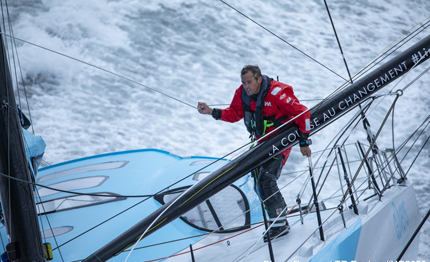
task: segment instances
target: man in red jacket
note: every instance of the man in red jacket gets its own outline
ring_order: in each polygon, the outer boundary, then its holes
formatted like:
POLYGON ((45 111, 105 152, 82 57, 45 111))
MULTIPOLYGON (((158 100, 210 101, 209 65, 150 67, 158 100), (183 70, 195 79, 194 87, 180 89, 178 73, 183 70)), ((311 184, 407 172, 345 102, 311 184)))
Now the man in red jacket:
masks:
MULTIPOLYGON (((236 122, 244 118, 245 125, 250 133, 253 140, 262 137, 290 119, 297 116, 294 121, 299 127, 300 139, 299 137, 300 150, 303 156, 311 157, 311 151, 307 143, 307 139, 310 132, 310 113, 307 108, 299 102, 295 96, 291 86, 276 81, 262 74, 258 66, 248 65, 243 68, 241 72, 242 85, 236 91, 232 101, 229 107, 225 109, 213 109, 203 102, 198 102, 198 109, 199 113, 212 115, 214 119, 230 122, 236 122)), ((273 224, 270 230, 271 239, 288 233, 289 227, 286 217, 286 204, 281 194, 277 185, 277 180, 281 173, 283 167, 291 151, 291 147, 286 149, 280 154, 263 164, 252 172, 255 180, 255 190, 264 202, 270 220, 273 224), (281 215, 277 220, 280 213, 281 215)))

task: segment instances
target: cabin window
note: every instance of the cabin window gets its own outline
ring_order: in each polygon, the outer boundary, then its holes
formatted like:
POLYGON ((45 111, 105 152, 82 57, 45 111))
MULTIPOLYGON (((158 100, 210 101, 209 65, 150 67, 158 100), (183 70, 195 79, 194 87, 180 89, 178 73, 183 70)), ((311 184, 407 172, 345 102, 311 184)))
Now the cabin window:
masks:
POLYGON ((125 197, 119 196, 112 193, 94 193, 101 195, 107 195, 105 196, 75 195, 67 197, 59 198, 43 202, 37 203, 36 207, 39 215, 61 211, 84 207, 101 204, 107 203, 115 201, 124 200, 127 198, 125 197))
POLYGON ((213 159, 211 160, 201 160, 195 161, 190 164, 190 166, 199 165, 208 165, 216 161, 217 160, 213 159))
MULTIPOLYGON (((49 187, 67 191, 71 191, 83 189, 91 188, 99 186, 105 182, 108 178, 107 176, 94 176, 92 177, 87 177, 69 180, 49 185, 49 187)), ((48 196, 54 194, 62 192, 60 191, 42 187, 37 190, 38 191, 36 195, 36 197, 41 197, 48 196)))
MULTIPOLYGON (((201 230, 206 231, 216 231, 220 233, 226 233, 245 229, 250 227, 250 213, 245 211, 249 209, 249 205, 245 195, 238 187, 231 185, 210 198, 193 209, 182 215, 180 218, 188 224, 201 230)), ((163 204, 172 200, 184 192, 189 187, 169 191, 155 197, 156 200, 163 204)))
POLYGON ((58 227, 50 229, 47 229, 41 232, 43 238, 50 238, 54 236, 59 236, 67 233, 73 230, 73 227, 69 226, 64 226, 62 227, 58 227))
POLYGON ((89 172, 95 171, 106 170, 121 168, 128 164, 130 162, 128 161, 116 161, 112 162, 108 162, 90 165, 83 166, 69 169, 53 173, 37 178, 36 182, 39 183, 50 180, 62 177, 76 174, 80 173, 89 172))
POLYGON ((195 181, 199 181, 201 180, 210 174, 212 172, 199 172, 195 174, 194 175, 192 179, 195 181))

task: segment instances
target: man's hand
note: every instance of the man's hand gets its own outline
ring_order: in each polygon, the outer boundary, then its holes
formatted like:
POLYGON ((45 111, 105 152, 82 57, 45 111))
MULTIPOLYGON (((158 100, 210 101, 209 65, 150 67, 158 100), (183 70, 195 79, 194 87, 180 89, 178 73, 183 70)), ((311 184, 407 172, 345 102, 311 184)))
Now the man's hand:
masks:
POLYGON ((309 146, 305 146, 307 147, 300 147, 300 150, 303 156, 311 157, 311 148, 310 150, 309 146))
POLYGON ((198 104, 197 108, 199 113, 202 114, 210 114, 208 115, 212 114, 212 109, 204 102, 198 102, 198 104))

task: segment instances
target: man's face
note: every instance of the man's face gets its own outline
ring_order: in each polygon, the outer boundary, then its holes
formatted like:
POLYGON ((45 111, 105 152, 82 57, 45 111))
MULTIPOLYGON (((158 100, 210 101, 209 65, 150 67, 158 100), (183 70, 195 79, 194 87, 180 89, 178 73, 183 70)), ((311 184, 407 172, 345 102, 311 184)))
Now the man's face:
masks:
POLYGON ((253 76, 252 72, 249 72, 244 75, 241 76, 242 80, 243 87, 244 87, 247 94, 249 96, 259 93, 262 80, 262 77, 260 76, 257 81, 253 76))

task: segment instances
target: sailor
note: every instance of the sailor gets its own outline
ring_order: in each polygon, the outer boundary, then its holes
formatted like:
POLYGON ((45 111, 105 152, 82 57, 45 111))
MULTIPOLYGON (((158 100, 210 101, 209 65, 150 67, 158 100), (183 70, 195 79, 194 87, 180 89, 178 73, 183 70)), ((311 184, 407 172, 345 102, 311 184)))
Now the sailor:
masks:
MULTIPOLYGON (((210 108, 205 102, 198 102, 198 109, 199 113, 212 115, 213 119, 231 122, 237 122, 243 118, 247 129, 250 133, 252 139, 258 139, 273 130, 293 117, 298 116, 294 121, 298 126, 300 135, 299 140, 301 155, 311 157, 311 150, 306 142, 310 132, 310 113, 304 105, 300 104, 299 100, 295 96, 292 87, 286 84, 276 81, 269 77, 261 74, 259 67, 254 65, 247 65, 242 69, 241 74, 242 85, 236 91, 229 107, 222 109, 210 108)), ((277 181, 280 176, 283 167, 291 151, 291 146, 279 154, 261 165, 252 172, 255 182, 255 190, 263 201, 270 220, 273 225, 270 230, 270 238, 288 234, 289 226, 286 216, 286 204, 283 197, 278 188, 277 181)))

